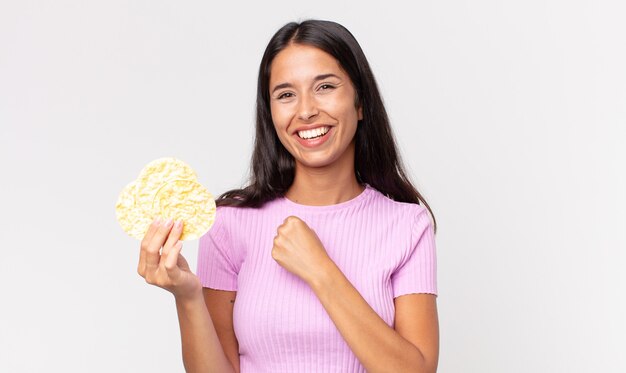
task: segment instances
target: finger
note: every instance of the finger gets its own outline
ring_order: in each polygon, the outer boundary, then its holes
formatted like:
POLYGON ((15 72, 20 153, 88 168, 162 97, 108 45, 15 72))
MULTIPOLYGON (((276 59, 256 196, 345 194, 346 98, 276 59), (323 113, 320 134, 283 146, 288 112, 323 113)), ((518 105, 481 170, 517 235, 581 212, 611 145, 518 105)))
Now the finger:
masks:
POLYGON ((160 259, 160 254, 159 252, 162 246, 172 227, 173 222, 171 218, 160 224, 154 233, 147 246, 145 254, 146 270, 149 271, 154 271, 157 269, 160 259))
POLYGON ((162 257, 167 256, 172 247, 179 239, 182 234, 183 228, 183 220, 178 220, 174 222, 172 230, 170 232, 162 251, 162 257))
POLYGON ((141 243, 144 244, 148 244, 162 221, 162 219, 161 218, 157 216, 152 222, 148 228, 141 243))
POLYGON ((169 277, 172 281, 176 281, 176 280, 180 275, 180 269, 177 264, 178 262, 178 257, 180 252, 182 248, 182 241, 177 241, 172 247, 169 253, 165 259, 164 265, 169 277))
POLYGON ((141 242, 140 247, 140 251, 138 267, 138 273, 143 277, 145 273, 145 264, 146 250, 152 237, 157 229, 160 223, 160 218, 158 217, 153 220, 153 221, 149 227, 141 242))

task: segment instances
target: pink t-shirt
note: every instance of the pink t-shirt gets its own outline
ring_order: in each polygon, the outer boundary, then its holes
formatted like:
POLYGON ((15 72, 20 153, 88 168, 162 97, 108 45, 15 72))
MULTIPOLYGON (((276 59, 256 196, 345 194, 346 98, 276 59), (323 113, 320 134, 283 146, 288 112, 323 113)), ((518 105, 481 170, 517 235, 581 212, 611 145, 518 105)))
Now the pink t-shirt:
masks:
POLYGON ((272 258, 271 252, 277 228, 289 214, 299 217, 318 235, 329 256, 368 303, 389 326, 394 326, 394 298, 408 293, 426 293, 437 294, 435 243, 431 219, 425 207, 421 205, 393 201, 366 183, 366 189, 354 199, 334 205, 320 206, 301 205, 285 198, 278 198, 267 203, 261 208, 218 207, 214 225, 199 241, 197 273, 204 287, 222 290, 237 291, 233 314, 235 332, 239 345, 241 372, 365 372, 365 370, 340 334, 317 297, 305 282, 282 267, 272 258))

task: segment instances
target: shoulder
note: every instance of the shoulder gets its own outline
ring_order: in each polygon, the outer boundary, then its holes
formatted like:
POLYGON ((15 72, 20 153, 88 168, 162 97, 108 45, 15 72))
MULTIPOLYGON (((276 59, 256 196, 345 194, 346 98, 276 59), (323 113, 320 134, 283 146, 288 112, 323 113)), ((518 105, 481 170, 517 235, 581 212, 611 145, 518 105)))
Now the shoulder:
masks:
POLYGON ((260 224, 268 217, 275 213, 276 209, 276 200, 271 200, 266 202, 260 207, 246 207, 223 205, 216 207, 214 222, 217 230, 229 232, 238 231, 243 226, 250 228, 260 224))
POLYGON ((209 238, 214 239, 220 238, 224 236, 227 232, 232 223, 234 210, 236 210, 236 208, 229 206, 216 206, 215 211, 213 218, 213 222, 208 230, 200 239, 202 241, 209 238))
POLYGON ((266 201, 262 206, 258 207, 247 207, 226 205, 216 206, 216 218, 221 216, 223 220, 229 221, 240 219, 245 219, 255 215, 271 213, 275 209, 275 205, 278 203, 278 198, 272 200, 266 201))
POLYGON ((414 221, 423 215, 428 215, 426 207, 422 205, 414 203, 396 201, 376 189, 372 188, 372 197, 369 204, 372 205, 376 208, 389 214, 400 217, 409 221, 414 221))

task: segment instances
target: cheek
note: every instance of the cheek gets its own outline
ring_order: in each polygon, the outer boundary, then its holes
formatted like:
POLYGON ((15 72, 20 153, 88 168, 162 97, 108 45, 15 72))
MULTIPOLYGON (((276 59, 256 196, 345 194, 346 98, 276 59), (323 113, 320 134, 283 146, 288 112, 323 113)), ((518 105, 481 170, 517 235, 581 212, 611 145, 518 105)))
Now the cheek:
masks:
POLYGON ((286 133, 287 128, 289 123, 284 112, 279 109, 277 109, 273 106, 270 107, 271 112, 271 116, 273 124, 274 130, 278 137, 280 142, 286 147, 288 146, 288 141, 286 133))
POLYGON ((335 108, 336 112, 337 113, 341 115, 344 119, 345 120, 354 121, 352 120, 357 121, 358 119, 358 112, 356 108, 354 106, 353 102, 350 102, 347 101, 343 102, 335 108))
POLYGON ((354 105, 354 101, 348 97, 343 97, 339 99, 335 98, 329 98, 328 100, 324 100, 322 108, 329 113, 331 113, 335 116, 348 117, 356 117, 357 115, 356 109, 354 105))
POLYGON ((288 114, 284 108, 277 105, 271 105, 270 108, 272 120, 276 129, 278 130, 286 128, 288 124, 287 122, 288 114))

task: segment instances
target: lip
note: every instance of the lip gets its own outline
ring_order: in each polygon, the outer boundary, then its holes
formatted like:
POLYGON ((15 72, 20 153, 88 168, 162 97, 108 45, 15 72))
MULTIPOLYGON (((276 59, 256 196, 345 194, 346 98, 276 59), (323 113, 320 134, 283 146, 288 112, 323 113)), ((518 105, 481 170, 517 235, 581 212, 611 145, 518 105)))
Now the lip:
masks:
POLYGON ((296 131, 293 135, 300 144, 305 147, 310 148, 314 148, 320 146, 327 141, 330 137, 333 132, 334 134, 334 127, 330 127, 327 133, 320 137, 316 138, 312 140, 306 140, 299 137, 296 131))

